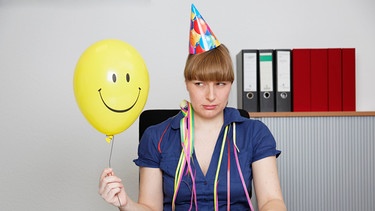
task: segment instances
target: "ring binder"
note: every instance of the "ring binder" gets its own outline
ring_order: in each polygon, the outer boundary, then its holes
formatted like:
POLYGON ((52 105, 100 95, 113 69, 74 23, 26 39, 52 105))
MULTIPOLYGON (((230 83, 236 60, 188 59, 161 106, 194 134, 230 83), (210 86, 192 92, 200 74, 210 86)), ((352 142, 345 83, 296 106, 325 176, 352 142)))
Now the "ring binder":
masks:
POLYGON ((247 49, 241 51, 237 56, 237 97, 238 107, 243 109, 249 112, 258 112, 259 110, 258 93, 257 76, 258 62, 257 64, 258 56, 258 51, 251 49, 247 49))
POLYGON ((275 98, 274 94, 273 75, 274 74, 273 67, 273 50, 259 50, 259 70, 258 74, 259 80, 259 91, 260 95, 259 100, 259 108, 260 112, 274 112, 275 110, 275 98))
POLYGON ((275 105, 275 112, 285 112, 292 111, 292 104, 291 85, 291 49, 278 49, 274 51, 275 55, 274 57, 275 63, 275 89, 276 94, 275 105))

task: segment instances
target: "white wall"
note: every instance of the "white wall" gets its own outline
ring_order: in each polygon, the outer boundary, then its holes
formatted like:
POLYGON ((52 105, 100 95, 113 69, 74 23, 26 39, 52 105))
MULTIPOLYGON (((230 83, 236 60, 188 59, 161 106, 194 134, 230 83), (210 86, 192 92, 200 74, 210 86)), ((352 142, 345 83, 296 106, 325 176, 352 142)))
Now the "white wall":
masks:
MULTIPOLYGON (((248 48, 344 47, 355 47, 357 51, 357 111, 375 111, 375 98, 373 92, 375 88, 374 54, 375 44, 375 2, 371 0, 342 1, 332 0, 301 1, 295 0, 274 1, 234 0, 230 1, 218 0, 205 1, 145 0, 68 0, 64 1, 38 0, 0 0, 0 130, 2 137, 0 144, 0 209, 5 210, 102 210, 111 208, 97 194, 98 180, 101 170, 108 165, 110 146, 104 141, 104 136, 91 127, 80 112, 74 98, 72 79, 76 62, 83 51, 94 42, 104 39, 113 38, 124 40, 137 48, 147 63, 151 80, 149 97, 145 108, 177 108, 181 100, 187 97, 183 82, 182 72, 187 53, 190 10, 191 3, 195 4, 220 40, 228 46, 234 57, 241 49, 248 48)), ((116 136, 112 162, 112 166, 125 183, 129 194, 136 200, 138 183, 138 170, 132 161, 136 156, 138 137, 138 120, 128 130, 116 136)), ((230 101, 230 106, 236 106, 235 84, 230 101)))

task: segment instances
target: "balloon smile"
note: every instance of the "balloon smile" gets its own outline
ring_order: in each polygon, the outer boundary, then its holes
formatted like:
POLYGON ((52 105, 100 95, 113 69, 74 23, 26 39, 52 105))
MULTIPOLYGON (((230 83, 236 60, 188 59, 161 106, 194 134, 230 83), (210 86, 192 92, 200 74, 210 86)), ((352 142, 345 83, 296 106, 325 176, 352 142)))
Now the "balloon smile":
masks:
POLYGON ((98 91, 101 99, 104 105, 110 110, 114 112, 121 113, 122 113, 126 112, 130 110, 135 106, 138 101, 140 94, 141 89, 142 88, 138 87, 138 94, 136 99, 134 103, 128 108, 120 110, 112 108, 111 107, 107 105, 102 96, 101 91, 101 87, 98 91))

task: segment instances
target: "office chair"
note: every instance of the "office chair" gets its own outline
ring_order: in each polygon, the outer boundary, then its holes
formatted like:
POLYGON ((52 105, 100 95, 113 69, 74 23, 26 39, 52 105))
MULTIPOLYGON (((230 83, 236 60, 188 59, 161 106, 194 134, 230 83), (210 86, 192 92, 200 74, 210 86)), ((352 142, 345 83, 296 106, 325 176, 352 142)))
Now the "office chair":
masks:
MULTIPOLYGON (((152 109, 148 110, 144 110, 140 115, 139 120, 139 140, 140 140, 144 132, 149 126, 157 124, 162 122, 170 117, 174 116, 180 112, 180 109, 152 109)), ((241 109, 238 109, 242 117, 250 118, 250 117, 249 113, 245 110, 241 109)))

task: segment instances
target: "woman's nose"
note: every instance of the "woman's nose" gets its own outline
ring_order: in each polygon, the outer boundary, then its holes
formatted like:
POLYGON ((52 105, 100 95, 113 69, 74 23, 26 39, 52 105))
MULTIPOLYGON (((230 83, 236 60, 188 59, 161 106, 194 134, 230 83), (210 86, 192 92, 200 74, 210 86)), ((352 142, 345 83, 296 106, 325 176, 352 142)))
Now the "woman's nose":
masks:
POLYGON ((207 98, 210 102, 211 101, 215 100, 215 96, 216 97, 214 84, 210 83, 207 87, 207 98))

